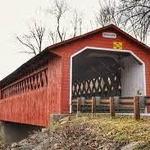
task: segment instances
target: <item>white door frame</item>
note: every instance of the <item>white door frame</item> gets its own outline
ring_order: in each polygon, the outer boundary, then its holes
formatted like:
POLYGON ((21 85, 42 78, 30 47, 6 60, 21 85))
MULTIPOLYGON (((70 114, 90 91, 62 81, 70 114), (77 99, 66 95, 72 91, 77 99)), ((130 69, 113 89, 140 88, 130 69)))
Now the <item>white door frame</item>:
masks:
POLYGON ((78 51, 72 55, 70 57, 70 80, 69 78, 70 82, 70 91, 69 100, 70 114, 72 111, 71 103, 72 101, 72 63, 73 57, 74 57, 79 54, 88 49, 93 50, 107 51, 116 52, 125 53, 129 53, 140 62, 143 66, 144 82, 144 91, 143 95, 146 96, 146 82, 145 67, 145 63, 135 54, 130 50, 123 50, 125 49, 121 50, 113 49, 109 48, 95 47, 84 47, 84 48, 78 51))

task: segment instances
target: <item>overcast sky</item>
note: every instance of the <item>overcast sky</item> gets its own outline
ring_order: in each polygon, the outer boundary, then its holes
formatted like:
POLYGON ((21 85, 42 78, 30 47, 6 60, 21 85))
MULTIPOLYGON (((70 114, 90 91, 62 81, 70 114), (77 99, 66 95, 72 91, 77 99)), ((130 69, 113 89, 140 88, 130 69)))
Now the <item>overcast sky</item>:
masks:
MULTIPOLYGON (((27 26, 34 17, 36 16, 39 9, 46 9, 48 5, 50 0, 4 0, 0 0, 1 3, 0 8, 0 79, 4 78, 6 76, 13 71, 22 64, 28 60, 31 56, 24 54, 20 53, 20 52, 23 48, 16 40, 16 35, 25 31, 26 31, 27 26)), ((87 15, 91 16, 92 13, 94 9, 96 9, 98 2, 98 0, 66 0, 71 3, 72 7, 76 8, 82 11, 87 15)), ((45 17, 46 19, 46 16, 42 16, 45 17)))

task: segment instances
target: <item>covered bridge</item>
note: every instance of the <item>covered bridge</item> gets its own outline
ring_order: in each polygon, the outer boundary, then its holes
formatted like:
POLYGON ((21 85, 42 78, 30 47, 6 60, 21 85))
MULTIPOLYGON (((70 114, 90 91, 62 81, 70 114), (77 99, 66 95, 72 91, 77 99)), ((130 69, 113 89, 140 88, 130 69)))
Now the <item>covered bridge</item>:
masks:
POLYGON ((49 123, 51 114, 63 114, 72 112, 71 108, 72 99, 79 97, 90 98, 88 97, 96 96, 101 98, 113 96, 129 97, 137 95, 144 96, 150 96, 150 48, 132 37, 114 25, 108 25, 108 26, 101 28, 77 37, 53 45, 48 47, 39 54, 31 59, 5 78, 0 83, 0 120, 5 121, 42 126, 47 126, 49 123))

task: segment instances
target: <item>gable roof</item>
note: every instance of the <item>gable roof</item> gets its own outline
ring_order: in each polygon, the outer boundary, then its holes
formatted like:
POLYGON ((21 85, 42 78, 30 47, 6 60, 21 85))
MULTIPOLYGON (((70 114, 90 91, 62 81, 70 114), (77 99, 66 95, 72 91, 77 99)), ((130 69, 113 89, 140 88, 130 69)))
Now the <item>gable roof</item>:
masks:
POLYGON ((77 36, 73 38, 66 40, 62 42, 57 43, 53 45, 49 46, 46 48, 39 54, 32 58, 28 61, 22 65, 12 73, 0 81, 0 85, 4 85, 7 84, 8 81, 9 83, 13 80, 15 80, 19 73, 24 72, 28 67, 29 66, 35 62, 40 59, 43 59, 48 53, 49 52, 55 49, 56 48, 57 48, 66 44, 68 44, 86 37, 103 31, 109 29, 113 29, 120 33, 137 44, 145 49, 150 50, 150 47, 134 38, 130 35, 122 30, 116 26, 112 24, 106 26, 92 31, 79 36, 77 36))
POLYGON ((131 35, 126 32, 122 30, 118 27, 113 24, 112 24, 105 26, 101 28, 99 28, 95 30, 89 32, 75 37, 73 38, 71 38, 67 40, 54 44, 46 48, 49 50, 52 50, 60 46, 63 46, 64 45, 75 41, 86 37, 92 35, 103 31, 111 28, 115 30, 123 35, 129 39, 136 43, 140 46, 141 46, 146 49, 149 49, 150 51, 150 47, 147 45, 141 42, 135 38, 131 36, 131 35))

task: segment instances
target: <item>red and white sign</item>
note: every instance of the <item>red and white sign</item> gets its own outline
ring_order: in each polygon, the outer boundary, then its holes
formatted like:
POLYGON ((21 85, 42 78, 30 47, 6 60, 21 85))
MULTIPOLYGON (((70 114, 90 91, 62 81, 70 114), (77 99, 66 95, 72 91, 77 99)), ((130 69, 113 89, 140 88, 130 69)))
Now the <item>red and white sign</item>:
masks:
POLYGON ((102 37, 107 38, 116 39, 117 38, 117 34, 112 32, 103 32, 102 35, 102 37))

